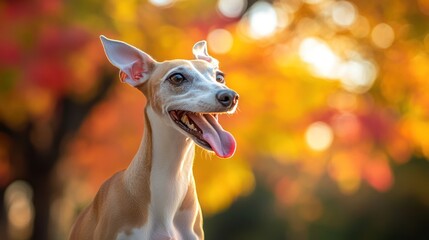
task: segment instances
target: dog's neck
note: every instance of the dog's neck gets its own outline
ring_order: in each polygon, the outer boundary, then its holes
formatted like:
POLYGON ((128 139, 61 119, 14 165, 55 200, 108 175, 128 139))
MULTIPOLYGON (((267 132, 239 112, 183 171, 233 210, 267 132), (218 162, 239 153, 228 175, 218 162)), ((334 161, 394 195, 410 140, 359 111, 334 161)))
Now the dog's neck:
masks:
POLYGON ((188 184, 192 174, 192 168, 195 151, 195 146, 194 141, 171 126, 166 124, 164 120, 156 113, 150 105, 146 106, 145 113, 144 135, 139 148, 132 162, 125 173, 125 183, 131 194, 140 199, 144 194, 152 194, 151 199, 157 198, 157 191, 161 191, 160 195, 165 193, 161 192, 170 188, 177 183, 182 184, 188 184), (158 184, 156 188, 150 187, 150 189, 142 189, 141 184, 147 182, 158 184), (159 183, 169 183, 168 186, 160 186, 159 183), (151 191, 148 193, 147 190, 151 191))

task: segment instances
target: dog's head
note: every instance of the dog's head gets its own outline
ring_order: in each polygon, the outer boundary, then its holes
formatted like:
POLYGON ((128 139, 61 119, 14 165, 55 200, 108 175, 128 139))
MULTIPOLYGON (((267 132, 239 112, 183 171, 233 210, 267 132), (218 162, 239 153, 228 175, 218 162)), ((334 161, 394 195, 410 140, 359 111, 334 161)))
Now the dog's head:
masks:
POLYGON ((205 41, 197 42, 192 50, 197 60, 174 60, 158 62, 146 53, 126 43, 101 36, 105 52, 110 62, 120 69, 120 80, 141 90, 146 96, 148 103, 165 122, 193 140, 198 145, 207 150, 215 152, 217 156, 225 158, 231 157, 235 153, 236 143, 232 135, 223 129, 218 122, 218 114, 234 113, 238 103, 238 94, 226 86, 224 74, 219 69, 217 60, 208 55, 205 41))

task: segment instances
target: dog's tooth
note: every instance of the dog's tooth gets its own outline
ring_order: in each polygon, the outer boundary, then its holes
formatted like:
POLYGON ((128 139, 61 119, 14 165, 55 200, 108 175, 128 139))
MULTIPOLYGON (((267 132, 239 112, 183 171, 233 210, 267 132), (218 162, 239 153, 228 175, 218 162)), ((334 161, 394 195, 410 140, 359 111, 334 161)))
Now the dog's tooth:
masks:
POLYGON ((181 119, 182 122, 188 125, 189 124, 189 120, 187 116, 188 115, 183 115, 181 119))
POLYGON ((195 127, 194 123, 190 122, 189 118, 185 113, 181 118, 181 122, 185 124, 189 129, 196 131, 197 131, 199 130, 195 127))

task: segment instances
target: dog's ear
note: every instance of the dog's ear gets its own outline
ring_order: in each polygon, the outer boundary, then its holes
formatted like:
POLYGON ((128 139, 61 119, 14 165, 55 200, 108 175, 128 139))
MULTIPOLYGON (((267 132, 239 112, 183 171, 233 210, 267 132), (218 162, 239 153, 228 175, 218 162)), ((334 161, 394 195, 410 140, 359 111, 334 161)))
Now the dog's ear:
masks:
POLYGON ((208 54, 207 47, 207 42, 203 40, 198 42, 193 46, 193 53, 196 59, 199 59, 204 60, 212 64, 217 67, 218 67, 219 63, 218 60, 212 57, 208 54))
POLYGON ((137 86, 142 84, 148 80, 156 62, 152 57, 140 50, 135 47, 128 44, 124 42, 109 39, 102 35, 100 37, 104 50, 109 61, 115 66, 120 69, 120 80, 129 84, 133 86, 137 86))

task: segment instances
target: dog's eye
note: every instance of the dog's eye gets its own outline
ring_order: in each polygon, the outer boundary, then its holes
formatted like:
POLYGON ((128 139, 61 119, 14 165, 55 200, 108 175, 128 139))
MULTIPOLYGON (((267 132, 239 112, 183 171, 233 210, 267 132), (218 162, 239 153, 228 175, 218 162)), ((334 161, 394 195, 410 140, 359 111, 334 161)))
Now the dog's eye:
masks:
POLYGON ((186 79, 183 75, 179 73, 176 73, 174 74, 169 77, 168 76, 168 81, 174 85, 179 85, 183 83, 183 82, 187 80, 186 79))
POLYGON ((223 73, 219 72, 216 74, 216 81, 220 83, 225 83, 225 78, 223 73))

